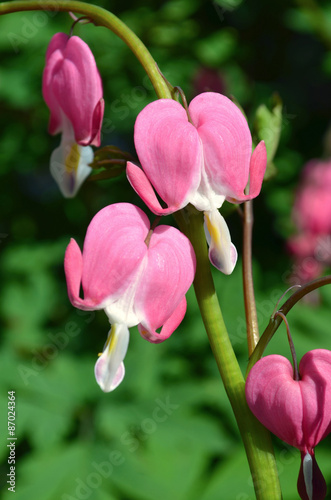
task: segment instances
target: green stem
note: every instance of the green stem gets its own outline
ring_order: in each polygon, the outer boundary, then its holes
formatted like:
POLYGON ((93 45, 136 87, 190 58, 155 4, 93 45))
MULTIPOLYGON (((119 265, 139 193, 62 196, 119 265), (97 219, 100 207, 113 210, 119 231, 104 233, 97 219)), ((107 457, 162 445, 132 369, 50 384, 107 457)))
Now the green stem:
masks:
POLYGON ((285 323, 287 334, 289 344, 293 362, 293 378, 296 382, 300 380, 296 353, 295 348, 292 337, 290 331, 289 325, 286 317, 281 311, 277 311, 275 315, 275 316, 279 315, 283 320, 284 324, 285 323))
POLYGON ((254 218, 253 215, 253 202, 252 200, 244 202, 243 213, 243 281, 244 299, 246 319, 247 334, 248 352, 250 356, 254 350, 259 340, 259 336, 258 321, 255 300, 252 265, 252 234, 254 218))
MULTIPOLYGON (((262 357, 263 353, 274 334, 276 332, 282 321, 282 317, 274 313, 271 317, 269 322, 254 351, 249 360, 246 373, 246 377, 247 377, 251 369, 258 360, 262 357)), ((331 283, 331 276, 329 275, 310 282, 305 285, 300 287, 283 305, 279 310, 285 316, 299 300, 312 291, 320 287, 331 283)))
POLYGON ((191 241, 194 248, 197 260, 197 266, 194 284, 195 291, 200 310, 214 356, 228 396, 235 415, 244 444, 253 480, 257 500, 277 500, 282 498, 270 434, 253 415, 248 407, 245 396, 245 382, 230 341, 219 304, 212 277, 203 223, 203 214, 190 206, 176 214, 176 219, 180 227, 187 235, 191 241))
POLYGON ((108 28, 125 42, 143 66, 152 83, 158 98, 171 98, 171 94, 165 81, 158 70, 157 65, 155 61, 146 47, 136 35, 119 19, 113 14, 101 7, 74 0, 49 0, 45 1, 37 0, 15 0, 13 1, 0 3, 0 15, 23 11, 35 11, 33 10, 73 12, 81 14, 92 20, 95 25, 108 28))

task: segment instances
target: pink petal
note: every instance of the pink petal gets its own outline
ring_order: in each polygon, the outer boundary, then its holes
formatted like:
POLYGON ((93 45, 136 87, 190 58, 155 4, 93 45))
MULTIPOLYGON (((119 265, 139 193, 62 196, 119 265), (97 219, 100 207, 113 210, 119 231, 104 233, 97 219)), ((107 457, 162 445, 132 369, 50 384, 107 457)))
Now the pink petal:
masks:
POLYGON ((204 168, 210 185, 216 195, 223 195, 232 200, 243 201, 257 196, 260 190, 266 166, 266 151, 264 143, 260 143, 252 155, 252 141, 250 131, 246 119, 236 105, 224 95, 211 92, 206 92, 195 97, 189 105, 189 112, 203 144, 204 158, 204 168), (250 194, 246 197, 244 190, 248 182, 250 173, 250 194))
POLYGON ((301 396, 301 392, 299 384, 293 380, 293 369, 289 360, 279 355, 270 355, 261 359, 254 365, 247 378, 246 383, 246 397, 248 405, 253 413, 263 425, 281 439, 291 445, 298 448, 304 447, 302 426, 303 422, 303 404, 301 396))
POLYGON ((238 201, 252 199, 259 195, 261 189, 264 176, 267 164, 267 154, 266 147, 264 141, 261 141, 256 147, 253 152, 250 162, 250 171, 249 169, 250 176, 249 195, 243 197, 245 198, 237 198, 238 201))
MULTIPOLYGON (((87 141, 87 144, 89 144, 93 145, 97 147, 100 146, 101 140, 101 129, 103 120, 105 103, 103 98, 101 98, 98 102, 94 110, 92 118, 92 123, 91 130, 89 136, 89 137, 93 139, 92 142, 87 141)), ((102 93, 102 88, 101 91, 102 93)))
POLYGON ((203 144, 204 158, 204 167, 210 183, 215 193, 230 197, 243 192, 248 181, 250 161, 252 150, 252 141, 250 132, 245 118, 237 106, 224 95, 211 92, 206 92, 195 97, 189 105, 189 112, 203 144))
POLYGON ((184 317, 186 312, 187 306, 186 298, 184 296, 182 300, 179 304, 173 313, 165 322, 162 328, 160 333, 158 333, 154 330, 155 331, 150 331, 145 328, 143 324, 138 324, 138 329, 142 337, 152 343, 160 343, 169 338, 174 331, 175 331, 182 321, 184 317))
MULTIPOLYGON (((202 151, 200 141, 196 129, 188 120, 185 110, 178 102, 168 99, 161 99, 151 103, 143 109, 138 116, 135 124, 134 135, 135 145, 140 162, 147 177, 158 193, 172 211, 182 208, 189 202, 190 195, 195 191, 199 184, 202 160, 202 151)), ((146 184, 134 181, 129 172, 129 178, 140 196, 150 200, 151 194, 143 195, 146 184)))
POLYGON ((167 226, 158 226, 154 231, 151 238, 148 250, 146 268, 141 279, 137 295, 135 299, 135 308, 138 316, 142 318, 141 322, 146 330, 152 332, 159 328, 170 318, 183 299, 194 278, 196 261, 192 246, 188 238, 175 228, 167 226))
POLYGON ((46 54, 46 63, 43 74, 42 93, 45 101, 51 112, 49 127, 49 132, 52 134, 56 134, 62 130, 62 111, 54 94, 52 86, 53 78, 54 73, 58 71, 62 64, 65 48, 69 39, 69 36, 63 33, 56 33, 49 44, 46 54))
POLYGON ((245 201, 250 200, 258 196, 261 190, 262 185, 265 172, 267 164, 267 154, 266 147, 264 141, 261 141, 256 147, 253 152, 250 162, 249 179, 249 194, 244 194, 243 192, 239 192, 233 197, 228 197, 227 201, 234 203, 239 203, 245 201))
POLYGON ((127 162, 127 167, 126 171, 128 180, 133 188, 152 212, 158 215, 166 215, 175 212, 178 208, 175 206, 170 206, 166 209, 161 206, 158 200, 154 190, 148 179, 142 169, 130 162, 127 162))
POLYGON ((83 260, 81 252, 79 247, 75 240, 71 239, 65 253, 64 265, 67 284, 68 294, 70 300, 73 305, 78 308, 86 310, 92 310, 96 308, 95 304, 89 300, 82 300, 79 296, 82 274, 83 264, 83 260))
POLYGON ((331 432, 331 351, 320 349, 307 352, 302 358, 299 365, 299 370, 301 377, 300 386, 301 384, 302 397, 304 404, 304 426, 305 442, 308 447, 313 447, 331 432))
POLYGON ((61 119, 61 111, 68 117, 74 129, 76 143, 85 146, 90 144, 100 146, 100 131, 103 117, 102 82, 92 53, 86 43, 77 36, 69 37, 64 45, 65 39, 63 34, 57 34, 54 43, 52 39, 46 58, 46 65, 43 77, 43 94, 46 102, 51 109, 50 130, 51 135, 62 130, 61 119))
POLYGON ((293 371, 291 363, 284 357, 276 355, 267 356, 256 363, 249 374, 246 383, 246 396, 249 407, 262 424, 287 443, 298 448, 303 451, 314 448, 331 430, 331 351, 321 349, 310 351, 304 355, 300 363, 299 368, 301 379, 297 381, 293 379, 293 371))
POLYGON ((89 225, 84 243, 83 258, 83 264, 81 260, 81 256, 76 247, 75 253, 70 252, 70 266, 65 272, 78 308, 87 303, 90 308, 94 303, 94 308, 102 308, 106 307, 105 301, 116 301, 134 281, 139 270, 139 266, 147 252, 147 247, 144 242, 149 230, 149 222, 147 216, 136 206, 125 203, 118 203, 106 207, 96 214, 89 225), (78 276, 80 274, 84 293, 84 302, 79 298, 78 276))

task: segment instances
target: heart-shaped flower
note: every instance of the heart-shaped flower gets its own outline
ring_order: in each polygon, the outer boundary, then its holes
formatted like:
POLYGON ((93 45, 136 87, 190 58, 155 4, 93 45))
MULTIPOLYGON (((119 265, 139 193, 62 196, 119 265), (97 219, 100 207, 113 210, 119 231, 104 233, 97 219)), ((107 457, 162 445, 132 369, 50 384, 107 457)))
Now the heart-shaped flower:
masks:
POLYGON ((306 353, 301 360, 299 367, 300 380, 295 380, 293 376, 293 369, 289 360, 279 355, 270 355, 258 361, 251 370, 246 381, 246 399, 251 410, 261 423, 278 437, 301 451, 302 462, 298 482, 298 488, 301 498, 307 500, 321 500, 325 498, 326 488, 324 479, 317 466, 314 454, 314 448, 331 430, 331 351, 318 349, 306 353))
POLYGON ((69 36, 64 33, 56 33, 49 44, 46 55, 46 63, 43 75, 43 97, 51 112, 49 126, 49 131, 52 135, 62 132, 62 137, 60 146, 54 150, 50 161, 51 172, 64 197, 73 197, 92 170, 90 166, 93 160, 93 151, 90 145, 99 146, 104 109, 102 82, 91 50, 83 40, 76 36, 69 36))
POLYGON ((190 203, 198 210, 204 212, 206 237, 209 244, 209 256, 211 263, 225 274, 231 274, 237 261, 237 251, 231 240, 230 232, 224 219, 218 210, 225 200, 238 203, 255 198, 260 192, 267 161, 265 142, 260 142, 252 154, 252 138, 246 119, 238 107, 228 98, 220 94, 212 92, 206 92, 194 97, 188 108, 188 112, 176 101, 169 99, 160 99, 149 104, 140 112, 135 123, 134 140, 141 167, 129 162, 127 166, 127 175, 131 184, 140 197, 155 214, 162 215, 178 211, 190 203), (156 195, 155 190, 167 206, 162 207, 156 195), (249 180, 249 193, 245 192, 249 180))
POLYGON ((124 366, 123 362, 129 342, 129 328, 138 325, 138 330, 143 338, 153 343, 159 343, 167 339, 179 325, 183 319, 186 311, 186 293, 194 279, 196 261, 192 245, 186 236, 171 226, 161 225, 152 230, 146 215, 141 209, 128 203, 117 203, 104 208, 94 216, 88 228, 82 253, 75 240, 71 240, 65 253, 65 271, 70 301, 74 306, 83 310, 93 310, 104 309, 112 326, 103 351, 95 366, 96 379, 103 391, 108 392, 116 388, 124 377, 124 366), (82 287, 84 298, 79 295, 82 287))

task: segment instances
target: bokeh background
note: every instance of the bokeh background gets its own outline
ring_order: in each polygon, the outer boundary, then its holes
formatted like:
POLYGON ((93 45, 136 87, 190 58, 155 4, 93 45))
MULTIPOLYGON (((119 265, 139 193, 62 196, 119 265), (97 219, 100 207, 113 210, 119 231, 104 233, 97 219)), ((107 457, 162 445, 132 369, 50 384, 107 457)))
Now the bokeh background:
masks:
MULTIPOLYGON (((61 138, 47 135, 49 112, 41 97, 41 78, 47 44, 57 31, 69 32, 72 21, 67 14, 45 11, 13 14, 0 18, 0 171, 1 177, 0 274, 1 346, 0 350, 1 476, 4 500, 12 498, 7 489, 7 391, 16 390, 16 500, 156 500, 250 500, 255 498, 241 441, 209 347, 192 289, 188 294, 188 313, 179 330, 166 342, 156 346, 143 341, 136 328, 132 328, 124 381, 114 393, 103 394, 95 382, 93 370, 98 352, 102 350, 109 327, 104 311, 86 313, 74 309, 67 298, 62 257, 71 236, 82 245, 88 223, 98 210, 111 203, 125 200, 143 206, 123 175, 108 181, 86 182, 75 199, 64 200, 49 173, 49 157, 61 138)), ((110 9, 132 28, 151 51, 167 79, 184 90, 189 99, 203 90, 215 90, 236 98, 245 111, 254 134, 255 111, 262 102, 270 107, 277 93, 283 102, 280 144, 274 162, 276 173, 263 187, 262 193, 255 203, 254 266, 259 324, 263 331, 279 297, 301 273, 286 251, 286 239, 296 231, 290 214, 302 167, 311 158, 327 158, 331 153, 330 125, 331 111, 331 3, 309 0, 262 2, 255 0, 169 0, 161 6, 157 1, 95 2, 110 9)), ((133 153, 133 125, 139 110, 156 97, 143 71, 124 43, 105 29, 88 24, 74 29, 91 47, 103 79, 106 105, 102 144, 113 144, 133 153)), ((299 359, 310 348, 331 348, 331 287, 325 287, 310 300, 298 304, 288 317, 299 359)), ((243 370, 247 362, 241 278, 241 258, 232 276, 213 273, 228 329, 243 370)), ((297 500, 296 485, 300 453, 274 438, 279 474, 285 500, 297 500)), ((317 459, 327 481, 331 484, 331 436, 317 447, 317 459)), ((283 326, 268 347, 268 352, 290 355, 283 326)), ((236 212, 227 218, 234 241, 241 254, 241 220, 236 212)))

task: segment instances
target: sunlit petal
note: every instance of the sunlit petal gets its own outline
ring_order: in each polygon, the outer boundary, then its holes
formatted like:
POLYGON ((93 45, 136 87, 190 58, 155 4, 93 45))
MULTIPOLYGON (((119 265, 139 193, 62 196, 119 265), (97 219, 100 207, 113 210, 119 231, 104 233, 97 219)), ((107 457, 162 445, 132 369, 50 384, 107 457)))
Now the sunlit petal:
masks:
POLYGON ((102 390, 105 392, 109 392, 113 390, 122 382, 125 373, 123 361, 127 351, 129 340, 129 330, 125 325, 119 324, 113 324, 109 333, 107 341, 103 352, 98 359, 95 366, 95 375, 97 382, 102 390))
POLYGON ((224 218, 221 215, 218 210, 214 210, 204 213, 205 223, 205 232, 207 241, 209 245, 209 257, 210 261, 214 266, 225 274, 231 274, 237 262, 237 251, 231 240, 230 232, 224 218))

